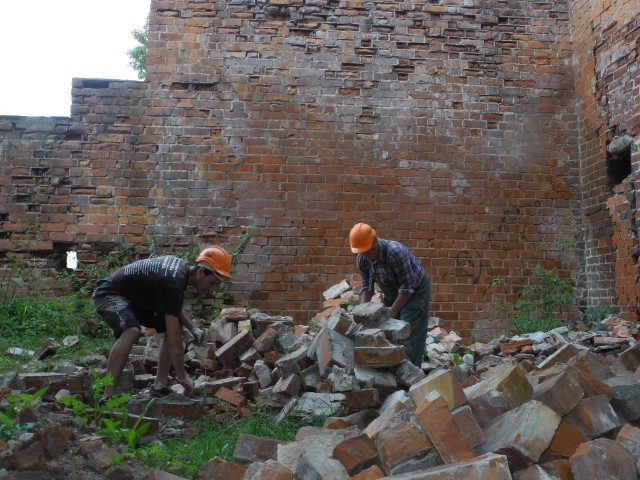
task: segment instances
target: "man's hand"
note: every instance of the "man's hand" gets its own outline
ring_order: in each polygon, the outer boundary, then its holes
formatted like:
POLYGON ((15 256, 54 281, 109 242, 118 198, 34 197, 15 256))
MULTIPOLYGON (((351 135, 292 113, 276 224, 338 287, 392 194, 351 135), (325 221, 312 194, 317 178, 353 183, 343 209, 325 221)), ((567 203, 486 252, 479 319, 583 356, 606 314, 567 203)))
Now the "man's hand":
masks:
POLYGON ((205 346, 207 343, 208 338, 207 332, 199 328, 194 328, 191 332, 193 336, 195 341, 194 343, 198 346, 205 346))

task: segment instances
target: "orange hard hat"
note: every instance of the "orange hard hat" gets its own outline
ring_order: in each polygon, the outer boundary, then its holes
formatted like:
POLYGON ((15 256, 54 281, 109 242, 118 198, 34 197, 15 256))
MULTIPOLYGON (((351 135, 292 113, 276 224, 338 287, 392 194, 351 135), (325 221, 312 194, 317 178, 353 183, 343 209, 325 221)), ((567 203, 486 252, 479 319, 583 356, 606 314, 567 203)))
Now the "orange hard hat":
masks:
POLYGON ((350 230, 349 238, 351 249, 353 253, 360 253, 368 251, 373 245, 376 235, 376 231, 369 225, 365 223, 358 223, 350 230))
POLYGON ((233 278, 230 272, 231 268, 231 255, 224 249, 217 246, 209 246, 200 252, 196 260, 198 266, 212 271, 226 278, 233 278))

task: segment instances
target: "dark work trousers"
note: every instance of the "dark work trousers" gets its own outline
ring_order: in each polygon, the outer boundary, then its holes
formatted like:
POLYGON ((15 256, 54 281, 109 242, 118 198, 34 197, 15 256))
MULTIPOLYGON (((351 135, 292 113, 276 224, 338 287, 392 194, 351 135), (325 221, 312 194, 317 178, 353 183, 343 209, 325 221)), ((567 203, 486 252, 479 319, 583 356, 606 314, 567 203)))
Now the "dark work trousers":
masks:
MULTIPOLYGON (((405 348, 405 353, 408 359, 415 365, 420 366, 423 358, 427 333, 431 285, 429 277, 427 275, 424 281, 414 292, 410 299, 401 310, 397 318, 407 322, 411 325, 411 334, 409 338, 400 342, 405 348)), ((393 301, 387 305, 389 297, 385 294, 385 305, 389 307, 393 304, 393 301)))

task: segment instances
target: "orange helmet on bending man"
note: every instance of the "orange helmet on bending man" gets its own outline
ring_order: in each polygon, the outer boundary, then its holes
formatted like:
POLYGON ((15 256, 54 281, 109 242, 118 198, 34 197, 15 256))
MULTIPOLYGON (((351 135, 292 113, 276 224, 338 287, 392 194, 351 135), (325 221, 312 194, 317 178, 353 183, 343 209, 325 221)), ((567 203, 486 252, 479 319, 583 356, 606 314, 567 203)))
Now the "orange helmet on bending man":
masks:
POLYGON ((231 255, 224 249, 217 246, 209 246, 200 253, 196 260, 196 264, 200 267, 207 269, 216 273, 223 277, 230 279, 232 276, 230 271, 231 269, 231 255))
POLYGON ((360 253, 368 251, 373 245, 376 235, 376 231, 369 225, 365 223, 358 223, 350 230, 349 238, 351 249, 353 253, 360 253))

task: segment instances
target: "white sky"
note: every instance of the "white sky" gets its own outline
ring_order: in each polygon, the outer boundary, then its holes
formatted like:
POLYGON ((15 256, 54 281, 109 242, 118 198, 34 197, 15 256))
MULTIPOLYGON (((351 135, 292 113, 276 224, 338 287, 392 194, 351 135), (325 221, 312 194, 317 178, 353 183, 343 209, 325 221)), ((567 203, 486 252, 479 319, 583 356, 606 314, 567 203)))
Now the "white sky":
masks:
POLYGON ((137 73, 129 65, 130 60, 126 52, 138 44, 130 33, 134 29, 142 29, 150 8, 150 0, 0 0, 0 115, 51 116, 69 116, 71 100, 71 79, 75 77, 86 78, 137 79, 137 73))

